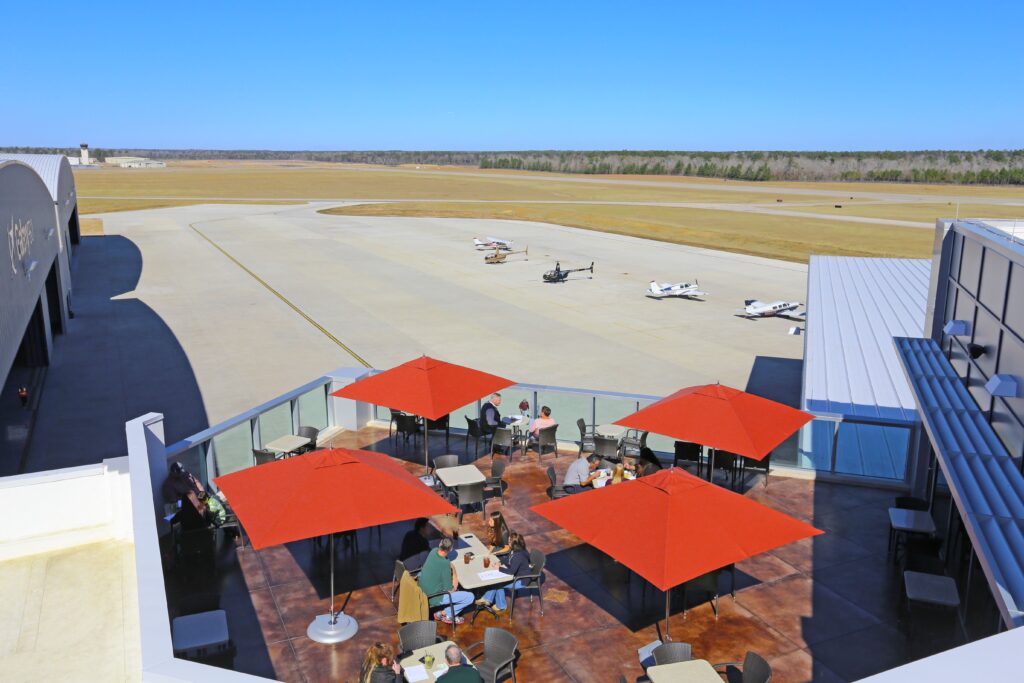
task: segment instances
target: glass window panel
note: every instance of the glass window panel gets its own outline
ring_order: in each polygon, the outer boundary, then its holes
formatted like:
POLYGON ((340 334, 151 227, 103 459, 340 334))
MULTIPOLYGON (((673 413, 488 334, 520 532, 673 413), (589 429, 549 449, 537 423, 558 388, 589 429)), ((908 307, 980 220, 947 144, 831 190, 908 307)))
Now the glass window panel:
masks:
POLYGON ((905 475, 906 459, 910 432, 907 428, 846 422, 842 422, 839 426, 838 438, 836 448, 836 473, 891 479, 903 479, 905 475))
POLYGON ((579 437, 579 430, 576 423, 582 417, 589 427, 592 410, 592 395, 587 393, 547 391, 537 391, 537 406, 531 406, 531 412, 538 415, 541 406, 548 406, 552 411, 552 417, 559 425, 556 436, 563 441, 577 441, 579 437))
POLYGON ((595 417, 596 425, 610 424, 637 411, 637 399, 631 399, 606 397, 598 396, 596 400, 595 411, 595 417))
MULTIPOLYGON (((479 418, 480 404, 476 401, 455 410, 450 413, 449 421, 450 429, 463 431, 464 433, 467 429, 467 419, 474 420, 479 418)), ((505 408, 506 404, 503 399, 502 408, 505 408)), ((510 412, 506 408, 505 413, 510 412)))
POLYGON ((290 403, 286 402, 263 413, 259 417, 259 428, 262 448, 268 443, 282 436, 294 434, 291 415, 290 403))
POLYGON ((830 420, 815 419, 800 429, 798 441, 798 447, 795 451, 781 450, 777 453, 773 453, 772 463, 804 469, 816 469, 829 471, 831 467, 831 453, 833 437, 836 423, 830 420))
POLYGON ((218 435, 213 438, 214 454, 215 476, 220 476, 252 466, 253 464, 251 427, 248 420, 218 435))
POLYGON ((997 318, 1002 319, 1004 301, 1008 285, 1009 269, 1009 260, 991 249, 986 249, 985 254, 982 273, 979 299, 997 318))
POLYGON ((327 425, 327 411, 326 392, 324 387, 318 387, 298 397, 298 405, 300 421, 300 425, 316 427, 321 430, 326 429, 327 425))

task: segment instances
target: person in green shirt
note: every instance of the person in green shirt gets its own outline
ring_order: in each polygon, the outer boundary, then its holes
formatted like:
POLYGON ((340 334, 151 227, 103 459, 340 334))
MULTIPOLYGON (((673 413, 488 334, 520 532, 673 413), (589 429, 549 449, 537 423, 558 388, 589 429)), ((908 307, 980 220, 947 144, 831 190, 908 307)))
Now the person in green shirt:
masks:
MULTIPOLYGON (((443 538, 437 549, 429 552, 419 575, 419 588, 428 596, 438 593, 444 593, 430 598, 429 603, 431 608, 440 607, 444 608, 434 613, 434 620, 451 623, 451 610, 446 607, 452 603, 456 615, 474 603, 474 596, 471 592, 458 590, 458 578, 450 558, 454 542, 449 538, 443 538)), ((465 622, 462 617, 456 616, 457 625, 465 622)))
POLYGON ((463 656, 462 652, 458 646, 453 644, 448 646, 445 651, 445 657, 448 667, 448 671, 436 680, 448 683, 482 683, 482 679, 477 669, 467 663, 463 663, 463 656))

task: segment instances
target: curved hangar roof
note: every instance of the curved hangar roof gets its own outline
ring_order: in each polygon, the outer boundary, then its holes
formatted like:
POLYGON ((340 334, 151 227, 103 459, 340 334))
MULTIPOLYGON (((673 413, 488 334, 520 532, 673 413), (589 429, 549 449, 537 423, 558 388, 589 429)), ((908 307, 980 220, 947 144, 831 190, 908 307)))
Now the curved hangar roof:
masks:
POLYGON ((45 184, 54 202, 59 204, 69 196, 75 198, 75 189, 71 166, 64 155, 54 154, 28 154, 0 153, 0 161, 19 161, 31 167, 38 174, 45 184))

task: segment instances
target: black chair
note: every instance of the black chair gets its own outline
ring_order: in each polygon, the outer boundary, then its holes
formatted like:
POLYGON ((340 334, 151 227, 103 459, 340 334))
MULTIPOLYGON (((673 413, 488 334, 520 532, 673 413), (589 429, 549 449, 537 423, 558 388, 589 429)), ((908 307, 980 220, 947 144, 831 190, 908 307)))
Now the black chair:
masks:
POLYGON ((176 568, 182 571, 213 575, 215 571, 216 537, 214 528, 183 529, 179 524, 174 526, 174 556, 176 568))
POLYGON ((722 450, 714 449, 709 457, 709 481, 713 482, 714 472, 725 472, 729 478, 730 489, 735 489, 738 467, 740 456, 730 452, 722 450))
POLYGON ((450 434, 450 415, 444 415, 444 416, 435 420, 428 419, 425 421, 427 434, 431 431, 444 431, 445 435, 445 446, 448 447, 450 434))
POLYGON ((255 465, 260 465, 272 462, 278 458, 278 454, 272 451, 265 449, 252 449, 255 465))
MULTIPOLYGON (((536 589, 540 607, 540 615, 543 616, 543 597, 542 593, 543 573, 546 562, 546 555, 538 550, 531 550, 530 555, 530 573, 518 576, 518 580, 513 582, 507 587, 512 592, 509 619, 513 619, 516 600, 519 592, 536 589)), ((533 600, 533 594, 530 593, 531 605, 533 600)))
POLYGON ((594 443, 594 453, 603 459, 615 462, 620 461, 619 443, 618 439, 610 437, 604 437, 600 435, 595 435, 593 439, 594 443))
POLYGON ((538 430, 535 444, 538 455, 538 462, 540 462, 546 448, 550 448, 556 459, 558 455, 557 446, 557 431, 558 425, 556 424, 538 430))
POLYGON ((413 578, 419 574, 420 569, 416 569, 410 570, 401 559, 396 559, 393 574, 391 597, 391 601, 394 602, 395 597, 399 583, 404 572, 408 571, 413 578))
POLYGON ((485 480, 484 487, 485 491, 497 491, 501 500, 502 506, 504 506, 504 499, 503 495, 505 484, 503 476, 507 466, 507 462, 503 460, 492 461, 490 476, 485 480))
POLYGON ((471 484, 462 484, 456 487, 457 499, 457 507, 459 507, 459 523, 462 523, 466 506, 480 505, 483 521, 486 522, 486 509, 483 491, 486 482, 478 482, 471 484))
POLYGON ((309 444, 301 448, 298 452, 301 453, 305 453, 317 450, 317 441, 320 431, 318 428, 310 426, 300 426, 297 432, 297 436, 309 439, 309 444))
POLYGON ((718 569, 690 580, 682 585, 683 593, 683 615, 685 619, 688 604, 687 600, 689 591, 699 591, 710 596, 709 599, 712 603, 716 621, 718 617, 719 577, 722 570, 718 569))
POLYGON ((400 435, 404 437, 405 444, 408 444, 410 436, 413 437, 414 444, 421 431, 419 422, 414 415, 403 413, 397 413, 394 417, 396 426, 395 435, 396 440, 400 435))
POLYGON ((756 653, 748 651, 741 666, 739 662, 720 663, 711 665, 716 669, 723 668, 721 673, 726 676, 728 681, 735 681, 734 677, 730 675, 731 671, 739 668, 740 678, 740 683, 770 683, 773 673, 771 667, 765 659, 756 653))
POLYGON ((655 648, 652 653, 656 665, 663 665, 690 661, 692 658, 692 647, 689 643, 677 642, 667 642, 655 648))
POLYGON ((422 620, 408 623, 398 629, 399 650, 404 656, 414 650, 431 646, 444 641, 437 633, 437 622, 429 620, 422 620))
POLYGON ((767 488, 769 480, 771 453, 770 451, 763 459, 759 460, 745 456, 741 456, 741 461, 740 470, 743 484, 745 485, 745 476, 748 469, 759 471, 763 471, 764 475, 764 487, 767 488))
POLYGON ((396 421, 396 416, 402 412, 394 409, 388 408, 389 416, 389 433, 388 437, 391 438, 393 429, 396 421))
MULTIPOLYGON (((556 499, 564 497, 573 492, 564 487, 557 485, 556 476, 553 466, 549 465, 546 471, 549 482, 549 486, 547 490, 548 497, 551 499, 556 499)), ((567 487, 571 489, 575 487, 567 487)))
POLYGON ((472 419, 465 415, 467 426, 465 448, 468 452, 468 444, 471 437, 474 441, 474 449, 473 453, 474 459, 478 456, 480 442, 484 440, 485 444, 491 437, 491 433, 484 431, 481 427, 479 419, 472 419))
POLYGON ((685 441, 675 441, 674 446, 674 452, 673 467, 677 467, 680 461, 695 463, 697 467, 697 477, 702 476, 703 461, 702 457, 703 453, 703 445, 685 441))
POLYGON ((510 461, 516 444, 516 440, 511 429, 502 427, 495 430, 492 435, 490 453, 492 460, 495 453, 498 449, 502 449, 501 453, 506 454, 510 461))
POLYGON ((583 418, 579 418, 577 421, 577 425, 580 431, 579 451, 578 455, 582 455, 583 451, 594 452, 594 445, 593 438, 595 435, 593 430, 589 428, 583 418))
POLYGON ((433 489, 440 494, 447 497, 450 493, 437 475, 437 470, 447 468, 459 466, 459 455, 449 454, 433 457, 431 469, 429 473, 434 482, 433 489))
POLYGON ((492 627, 486 627, 484 635, 484 640, 470 645, 463 651, 471 661, 483 655, 483 660, 474 664, 482 680, 491 683, 497 683, 502 673, 511 675, 511 680, 515 683, 515 663, 518 640, 514 635, 503 629, 492 627), (481 652, 471 656, 469 651, 482 646, 481 652))

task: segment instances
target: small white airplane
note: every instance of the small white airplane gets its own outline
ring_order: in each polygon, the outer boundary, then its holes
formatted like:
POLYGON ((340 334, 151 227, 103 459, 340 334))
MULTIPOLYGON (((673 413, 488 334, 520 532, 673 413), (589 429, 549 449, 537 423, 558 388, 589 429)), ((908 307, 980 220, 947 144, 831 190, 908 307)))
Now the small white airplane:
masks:
POLYGON ((672 297, 684 297, 688 298, 693 297, 705 296, 707 293, 698 289, 699 284, 696 280, 692 283, 685 282, 670 284, 672 283, 659 283, 652 280, 647 291, 648 296, 657 298, 672 297))
POLYGON ((801 318, 807 315, 805 312, 795 312, 802 304, 798 302, 777 301, 771 302, 765 302, 753 299, 743 301, 745 306, 744 311, 745 317, 750 318, 772 317, 801 318))
POLYGON ((473 238, 474 245, 477 250, 480 251, 495 249, 500 250, 512 250, 513 240, 509 240, 488 236, 484 241, 476 237, 473 238))

